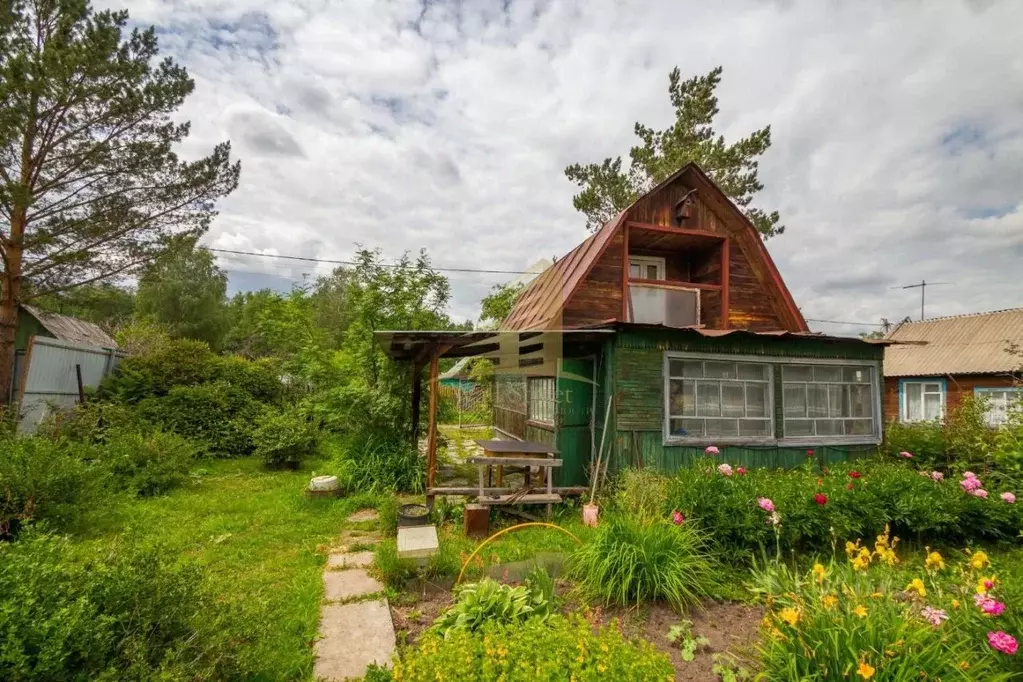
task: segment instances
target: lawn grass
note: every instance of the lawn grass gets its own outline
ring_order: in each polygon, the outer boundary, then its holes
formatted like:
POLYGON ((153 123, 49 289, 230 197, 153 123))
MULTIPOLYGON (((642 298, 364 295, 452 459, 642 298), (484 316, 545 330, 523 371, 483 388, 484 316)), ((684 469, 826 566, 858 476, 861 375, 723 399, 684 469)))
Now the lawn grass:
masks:
POLYGON ((304 497, 303 490, 316 463, 296 472, 270 472, 253 459, 203 462, 191 485, 155 499, 122 500, 93 521, 90 532, 81 539, 82 546, 114 542, 128 534, 142 540, 160 540, 170 550, 199 561, 206 569, 211 589, 235 613, 242 664, 256 680, 310 679, 312 667, 312 654, 323 591, 321 575, 325 561, 325 546, 336 541, 343 521, 351 512, 363 506, 375 506, 376 499, 367 496, 336 499, 304 497))

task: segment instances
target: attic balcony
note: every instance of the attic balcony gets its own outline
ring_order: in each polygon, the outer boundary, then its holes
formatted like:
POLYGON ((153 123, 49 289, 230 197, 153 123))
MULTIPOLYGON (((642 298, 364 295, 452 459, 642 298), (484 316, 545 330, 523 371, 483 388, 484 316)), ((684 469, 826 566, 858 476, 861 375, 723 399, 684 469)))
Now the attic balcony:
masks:
POLYGON ((671 327, 700 327, 714 329, 728 329, 729 242, 726 236, 713 232, 667 226, 631 222, 626 225, 623 271, 623 319, 630 322, 665 325, 671 327))

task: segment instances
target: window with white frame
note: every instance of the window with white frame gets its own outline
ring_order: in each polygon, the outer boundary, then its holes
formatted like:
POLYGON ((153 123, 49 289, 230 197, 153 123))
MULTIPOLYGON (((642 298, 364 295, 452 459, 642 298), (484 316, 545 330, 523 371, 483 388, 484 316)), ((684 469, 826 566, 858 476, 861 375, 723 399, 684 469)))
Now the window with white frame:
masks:
POLYGON ((556 412, 556 381, 554 377, 529 377, 528 382, 528 420, 553 425, 556 412))
POLYGON ((630 278, 636 279, 663 280, 666 278, 665 269, 666 261, 664 257, 641 256, 629 256, 630 278))
POLYGON ((946 396, 944 381, 926 380, 920 381, 901 381, 900 420, 904 422, 911 422, 928 421, 943 418, 945 414, 946 396))
POLYGON ((979 397, 985 399, 987 406, 985 417, 986 422, 989 426, 996 427, 1002 426, 1008 423, 1010 415, 1013 411, 1023 411, 1023 387, 1006 387, 1002 388, 975 388, 975 394, 979 397))
POLYGON ((666 435, 669 440, 703 440, 721 438, 732 440, 763 440, 773 438, 771 366, 764 363, 731 361, 726 358, 711 360, 668 356, 666 363, 666 435))
POLYGON ((782 366, 782 384, 783 430, 785 439, 848 437, 869 437, 875 434, 878 420, 875 397, 875 381, 873 369, 868 366, 818 364, 787 364, 782 366))

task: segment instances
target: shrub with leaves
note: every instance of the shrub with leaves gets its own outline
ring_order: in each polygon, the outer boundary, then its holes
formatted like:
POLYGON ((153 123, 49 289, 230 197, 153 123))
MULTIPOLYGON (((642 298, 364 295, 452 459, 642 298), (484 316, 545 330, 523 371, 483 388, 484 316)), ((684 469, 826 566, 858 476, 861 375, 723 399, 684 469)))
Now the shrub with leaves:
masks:
POLYGON ((426 682, 472 680, 516 682, 560 682, 571 679, 577 682, 643 682, 674 679, 674 671, 669 658, 644 641, 630 642, 624 638, 619 628, 611 626, 597 629, 580 616, 567 617, 554 614, 545 619, 533 618, 514 623, 486 622, 476 632, 466 629, 450 632, 447 638, 438 632, 427 632, 417 647, 394 664, 393 678, 397 682, 426 682))
POLYGON ((592 538, 571 555, 569 565, 570 574, 585 595, 606 604, 627 605, 662 599, 678 609, 691 605, 712 592, 717 585, 715 566, 708 552, 703 535, 689 524, 675 525, 667 520, 643 518, 629 515, 610 515, 597 529, 592 538))
POLYGON ((1017 611, 1023 604, 1007 600, 988 556, 980 550, 946 557, 934 551, 906 565, 897 557, 898 540, 883 532, 872 546, 863 546, 859 541, 846 543, 846 558, 816 565, 805 575, 781 564, 770 563, 756 574, 754 590, 765 597, 771 609, 763 621, 764 636, 759 651, 765 679, 867 680, 949 679, 996 680, 1016 679, 1023 669, 1014 652, 1016 639, 1021 633, 1023 619, 1017 611))
POLYGON ((552 597, 542 589, 542 585, 529 584, 513 587, 488 578, 476 583, 467 584, 459 587, 455 604, 435 620, 430 630, 448 638, 453 632, 463 631, 476 632, 486 623, 512 624, 534 617, 545 617, 550 614, 553 602, 552 597))
POLYGON ((268 407, 259 418, 252 433, 255 455, 261 459, 269 466, 278 466, 291 463, 296 463, 309 456, 314 450, 316 442, 316 430, 305 417, 293 409, 278 410, 268 407))
POLYGON ((221 615, 214 600, 203 594, 203 575, 198 565, 156 548, 122 544, 108 550, 96 550, 82 560, 81 551, 64 538, 27 532, 19 541, 0 545, 0 680, 82 680, 229 679, 237 676, 232 664, 233 648, 218 634, 221 615))
POLYGON ((106 467, 111 475, 110 480, 114 486, 142 496, 160 494, 181 485, 188 479, 189 469, 196 454, 196 448, 191 442, 175 434, 158 431, 115 430, 108 433, 105 443, 93 447, 91 451, 98 462, 106 467))
POLYGON ((218 358, 204 342, 185 339, 167 340, 147 346, 147 352, 124 359, 115 372, 106 378, 101 386, 100 395, 117 399, 124 402, 136 403, 148 397, 167 395, 175 386, 191 386, 216 379, 218 358))
POLYGON ((16 534, 23 523, 31 521, 46 521, 59 528, 71 522, 85 509, 102 499, 104 471, 100 465, 82 460, 77 451, 66 442, 37 437, 0 437, 0 537, 16 534))
POLYGON ((365 432, 361 432, 355 436, 346 439, 339 447, 333 462, 335 470, 343 487, 354 492, 397 492, 422 493, 425 485, 425 461, 416 448, 401 434, 393 434, 373 436, 365 432))

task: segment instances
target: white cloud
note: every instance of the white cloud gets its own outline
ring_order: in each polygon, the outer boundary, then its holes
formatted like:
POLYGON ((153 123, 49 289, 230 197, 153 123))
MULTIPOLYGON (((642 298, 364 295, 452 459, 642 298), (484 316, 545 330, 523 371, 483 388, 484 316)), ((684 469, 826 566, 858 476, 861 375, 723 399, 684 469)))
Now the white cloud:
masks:
MULTIPOLYGON (((1023 174, 1023 58, 1018 44, 1023 2, 905 2, 731 1, 713 4, 560 0, 430 0, 257 3, 252 0, 132 0, 132 21, 159 26, 163 47, 188 67, 198 86, 181 113, 194 123, 189 155, 229 137, 243 165, 241 187, 225 202, 207 240, 212 245, 332 258, 351 256, 356 242, 396 255, 425 246, 438 264, 515 270, 569 249, 585 236, 584 221, 570 206, 574 188, 561 173, 566 164, 628 153, 634 121, 663 126, 672 118, 666 94, 667 72, 676 64, 689 75, 723 64, 719 130, 732 140, 770 122, 774 144, 762 162, 760 207, 781 210, 788 231, 768 246, 807 317, 867 321, 918 314, 918 291, 888 288, 923 279, 955 282, 928 291, 930 316, 1023 305, 1017 270, 1023 259, 1023 211, 1018 180, 1023 174)), ((454 314, 474 318, 480 298, 501 275, 453 275, 454 314)), ((858 331, 852 327, 823 325, 826 331, 858 331)))

